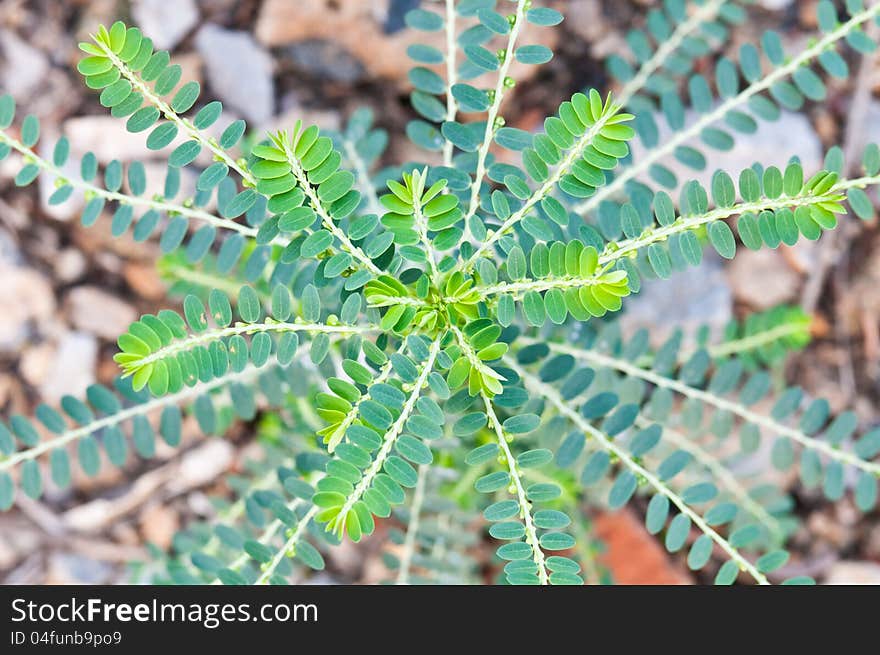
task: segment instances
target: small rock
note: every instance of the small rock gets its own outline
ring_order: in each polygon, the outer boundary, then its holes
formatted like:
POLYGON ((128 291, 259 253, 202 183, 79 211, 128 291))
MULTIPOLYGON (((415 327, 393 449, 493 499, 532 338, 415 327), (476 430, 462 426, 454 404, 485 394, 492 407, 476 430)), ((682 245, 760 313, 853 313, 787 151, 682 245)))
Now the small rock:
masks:
POLYGON ((599 39, 605 37, 610 31, 607 23, 604 19, 602 8, 597 0, 583 0, 579 2, 573 2, 566 8, 564 26, 572 31, 589 43, 593 43, 599 39))
POLYGON ((39 531, 28 521, 21 516, 11 513, 4 513, 0 519, 0 569, 9 569, 27 555, 32 553, 39 548, 41 539, 39 531))
POLYGON ((46 321, 52 318, 55 307, 55 300, 51 286, 44 276, 32 269, 12 266, 0 263, 0 278, 3 282, 0 286, 0 315, 4 316, 0 324, 0 352, 14 352, 28 336, 31 324, 46 321))
POLYGON ((66 394, 82 397, 85 393, 88 386, 95 383, 95 372, 98 355, 98 341, 93 335, 80 332, 66 332, 58 340, 51 363, 51 375, 39 385, 40 395, 45 402, 56 403, 66 394))
POLYGON ((155 300, 161 299, 165 296, 167 289, 156 271, 156 266, 152 264, 146 264, 134 262, 129 262, 124 265, 123 271, 123 275, 128 285, 137 293, 141 296, 148 299, 155 300))
POLYGON ((753 251, 741 248, 727 268, 728 278, 736 299, 749 305, 758 310, 768 309, 781 303, 792 300, 796 295, 801 277, 787 264, 780 254, 768 249, 753 251))
POLYGON ((355 82, 364 76, 365 71, 359 60, 337 43, 329 40, 312 39, 299 42, 288 46, 284 51, 297 68, 317 78, 347 83, 355 82))
POLYGON ((118 336, 127 330, 129 324, 137 319, 137 313, 135 309, 120 299, 96 287, 90 286, 80 286, 73 289, 67 294, 66 307, 71 323, 77 328, 106 339, 115 341, 118 336))
POLYGON ((20 38, 13 32, 5 29, 0 31, 0 61, 4 62, 2 68, 3 90, 20 100, 27 98, 41 86, 49 71, 49 62, 44 53, 20 38))
POLYGON ((758 4, 764 8, 771 11, 781 11, 787 8, 792 4, 793 0, 759 0, 758 4))
POLYGON ((686 337, 692 335, 701 325, 712 326, 714 333, 719 333, 732 318, 732 298, 720 258, 707 251, 700 265, 673 274, 666 280, 643 280, 641 292, 629 300, 621 317, 621 326, 625 335, 630 335, 640 328, 649 328, 653 342, 659 344, 671 335, 676 327, 683 327, 686 337))
MULTIPOLYGON (((792 157, 798 156, 807 177, 822 167, 824 154, 822 145, 808 118, 802 114, 787 111, 783 111, 777 121, 758 121, 758 130, 753 134, 731 133, 735 140, 735 146, 729 151, 718 154, 696 139, 691 145, 696 147, 706 156, 707 164, 704 170, 698 171, 685 166, 671 156, 665 157, 661 163, 675 173, 680 184, 696 178, 706 189, 710 188, 713 174, 720 168, 726 171, 736 180, 740 171, 759 161, 764 167, 775 166, 783 170, 792 157)), ((659 142, 663 143, 673 134, 661 113, 653 116, 658 127, 659 142)), ((633 143, 633 158, 635 162, 644 157, 645 147, 638 138, 633 143)), ((691 125, 699 120, 700 115, 694 110, 686 110, 685 115, 685 125, 691 125)))
MULTIPOLYGON (((91 151, 101 163, 105 164, 115 159, 125 162, 143 160, 146 166, 150 158, 164 160, 171 151, 187 139, 181 131, 170 144, 160 151, 151 151, 146 148, 146 136, 142 133, 130 133, 125 126, 125 121, 111 116, 96 115, 70 118, 63 122, 63 131, 70 141, 71 160, 79 160, 85 153, 91 151)), ((75 171, 78 177, 78 167, 75 171)))
POLYGON ((169 507, 157 503, 144 509, 140 518, 141 529, 145 540, 165 550, 170 547, 173 536, 179 528, 179 518, 176 512, 169 507))
POLYGON ((150 153, 145 147, 145 135, 128 132, 125 127, 125 121, 109 116, 94 115, 70 118, 63 123, 63 131, 70 141, 71 152, 81 156, 87 152, 92 151, 101 163, 107 163, 114 159, 126 162, 142 158, 150 153))
POLYGON ((63 283, 70 283, 75 281, 84 275, 87 265, 86 259, 82 252, 75 248, 65 248, 56 255, 54 262, 54 272, 59 281, 63 283))
POLYGON ((113 571, 113 567, 109 564, 80 555, 71 553, 57 552, 51 554, 49 558, 45 584, 101 584, 107 582, 113 571))
POLYGON ((209 23, 199 30, 194 42, 205 63, 208 81, 213 91, 225 104, 236 110, 251 122, 260 123, 270 118, 274 108, 274 83, 272 77, 273 60, 254 40, 248 32, 227 30, 209 23))
POLYGON ((23 260, 22 255, 15 240, 10 232, 0 227, 0 264, 17 266, 21 264, 23 260))
POLYGON ((880 142, 880 101, 876 100, 871 100, 868 109, 864 124, 867 132, 864 137, 865 143, 876 143, 880 142))
POLYGON ((52 369, 54 349, 51 343, 46 342, 27 349, 22 353, 19 364, 19 371, 23 379, 31 386, 36 387, 43 383, 46 377, 52 369))
POLYGON ((832 565, 829 570, 826 577, 825 584, 832 585, 876 585, 880 584, 880 564, 872 562, 858 561, 839 561, 832 565))
MULTIPOLYGON (((295 3, 288 0, 266 0, 261 6, 255 29, 256 40, 269 48, 305 41, 321 40, 330 42, 354 57, 370 76, 390 79, 403 86, 408 86, 407 74, 413 63, 406 54, 407 47, 414 43, 422 43, 440 48, 444 46, 444 31, 424 32, 403 28, 401 19, 407 8, 416 5, 412 0, 375 0, 371 2, 329 2, 325 0, 301 0, 295 3)), ((540 44, 553 48, 559 35, 559 31, 526 24, 522 30, 521 43, 540 44)), ((521 82, 536 74, 539 67, 513 63, 510 75, 521 82)), ((477 86, 489 86, 478 79, 470 81, 477 86)))
POLYGON ((186 490, 212 482, 232 465, 234 451, 229 442, 220 440, 211 440, 194 449, 189 451, 182 456, 177 475, 168 486, 168 491, 173 494, 181 493, 186 490))
POLYGON ((197 23, 199 19, 199 12, 194 0, 176 0, 172 3, 165 0, 136 0, 131 10, 137 24, 146 36, 152 38, 155 49, 172 50, 180 41, 197 23))

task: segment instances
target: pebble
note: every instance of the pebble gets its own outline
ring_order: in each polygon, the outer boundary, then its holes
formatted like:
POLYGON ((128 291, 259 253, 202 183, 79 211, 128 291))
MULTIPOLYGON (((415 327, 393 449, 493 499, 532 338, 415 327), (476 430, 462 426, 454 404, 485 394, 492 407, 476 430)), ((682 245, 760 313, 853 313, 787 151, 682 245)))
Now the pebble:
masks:
POLYGON ((32 326, 52 319, 55 308, 55 301, 52 288, 45 276, 30 268, 11 266, 0 261, 0 279, 4 280, 0 287, 0 314, 5 318, 0 323, 0 352, 15 352, 28 337, 32 326))
POLYGON ((78 329, 108 340, 115 341, 137 317, 137 311, 126 302, 97 287, 84 285, 72 289, 67 295, 65 303, 70 322, 78 329))
POLYGON ((360 61, 345 49, 332 41, 317 39, 312 39, 295 43, 285 48, 284 52, 296 67, 317 78, 346 83, 352 83, 364 78, 365 70, 360 61))
POLYGON ((180 526, 178 514, 172 508, 159 504, 154 504, 147 507, 141 512, 140 521, 141 529, 145 540, 165 550, 170 547, 173 536, 180 526))
POLYGON ((0 61, 4 63, 0 69, 3 82, 3 92, 12 94, 16 99, 20 101, 39 91, 42 84, 49 72, 50 67, 49 62, 44 52, 32 46, 12 31, 4 29, 0 31, 0 52, 4 53, 0 61))
POLYGON ((137 0, 133 3, 132 14, 136 23, 143 33, 152 39, 156 49, 169 50, 173 49, 192 28, 199 22, 199 12, 194 0, 176 0, 172 3, 165 0, 137 0))
MULTIPOLYGON (((258 41, 268 47, 277 47, 305 41, 323 40, 331 42, 338 48, 358 61, 370 77, 391 79, 402 86, 408 86, 407 73, 414 64, 405 52, 412 43, 421 43, 440 48, 444 47, 445 37, 444 31, 424 32, 408 29, 399 29, 406 10, 414 5, 410 0, 376 0, 372 2, 328 2, 324 0, 301 0, 295 3, 285 0, 267 0, 262 4, 256 23, 255 34, 258 41)), ((545 45, 552 48, 559 38, 559 30, 542 28, 527 24, 521 34, 521 43, 545 45)), ((523 65, 515 62, 510 69, 510 75, 521 82, 537 74, 539 67, 523 65)), ((479 87, 489 85, 479 78, 470 82, 479 87)))
POLYGON ((746 303, 756 310, 764 310, 793 299, 797 293, 801 278, 785 261, 779 253, 765 248, 757 251, 740 248, 735 258, 729 263, 727 271, 729 283, 737 300, 746 303))
POLYGON ((84 275, 88 264, 85 257, 82 252, 75 248, 68 247, 63 249, 58 252, 54 259, 54 272, 59 281, 66 284, 76 281, 84 275))
MULTIPOLYGON (((779 120, 771 122, 758 120, 758 130, 753 134, 744 134, 726 130, 734 137, 735 145, 731 150, 724 152, 713 151, 696 138, 688 144, 702 151, 708 163, 703 171, 697 171, 685 166, 669 155, 660 162, 674 172, 680 185, 695 178, 708 190, 711 186, 711 178, 719 167, 729 173, 735 181, 742 170, 759 161, 764 167, 775 166, 783 170, 792 157, 798 156, 807 176, 822 168, 824 150, 817 134, 805 115, 782 110, 779 120)), ((672 134, 663 116, 657 113, 654 117, 658 127, 659 143, 664 143, 672 134)), ((639 138, 631 142, 634 162, 645 156, 646 150, 639 138)), ((699 120, 699 113, 689 109, 685 114, 685 125, 690 125, 699 120)), ((717 126, 723 128, 723 123, 717 126)))
POLYGON ((45 584, 99 584, 106 583, 110 578, 114 570, 111 565, 78 554, 62 552, 55 552, 49 555, 45 584))
POLYGON ((206 73, 211 92, 226 105, 243 115, 248 121, 259 124, 272 116, 274 109, 273 59, 259 46, 248 32, 227 30, 209 23, 200 29, 195 39, 195 44, 205 63, 206 73))
POLYGON ((864 561, 839 561, 832 565, 829 570, 825 580, 825 584, 832 585, 876 585, 880 584, 880 564, 864 561))
POLYGON ((49 373, 39 386, 40 395, 45 402, 58 403, 66 393, 78 397, 83 397, 88 386, 96 382, 95 373, 98 357, 98 341, 93 335, 81 332, 66 332, 58 340, 54 350, 49 373))
POLYGON ((128 285, 140 296, 152 300, 159 300, 165 297, 167 289, 156 270, 156 266, 152 263, 129 262, 124 265, 123 271, 123 275, 128 285))
POLYGON ((678 327, 683 327, 686 338, 693 335, 702 324, 711 326, 714 334, 719 334, 732 317, 732 297, 730 288, 725 278, 723 264, 718 256, 706 250, 699 266, 674 273, 666 280, 643 280, 640 293, 629 299, 621 316, 621 327, 625 335, 630 336, 639 328, 648 328, 654 344, 662 343, 678 327))

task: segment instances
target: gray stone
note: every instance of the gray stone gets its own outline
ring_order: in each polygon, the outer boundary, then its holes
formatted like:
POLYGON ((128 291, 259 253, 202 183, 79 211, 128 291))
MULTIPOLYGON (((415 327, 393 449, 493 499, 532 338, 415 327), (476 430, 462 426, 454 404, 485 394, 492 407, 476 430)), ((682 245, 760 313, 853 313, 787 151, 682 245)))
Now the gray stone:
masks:
POLYGON ((194 42, 205 63, 207 78, 212 91, 223 103, 243 115, 247 120, 258 124, 272 117, 274 106, 274 83, 272 77, 273 62, 269 54, 258 45, 249 33, 241 31, 230 31, 209 23, 199 30, 194 42))
POLYGON ((55 300, 51 286, 45 277, 33 269, 13 266, 0 262, 0 278, 3 282, 0 286, 0 315, 4 316, 0 324, 0 352, 15 352, 28 337, 32 325, 46 322, 52 317, 55 307, 55 300))
POLYGON ((677 326, 684 330, 686 339, 692 336, 701 325, 710 325, 716 334, 732 319, 732 295, 724 275, 724 268, 719 257, 707 250, 700 265, 673 274, 666 280, 643 280, 640 294, 629 299, 621 316, 621 325, 624 335, 629 336, 642 327, 649 329, 653 343, 659 344, 672 334, 677 326))
POLYGON ((853 584, 864 585, 876 585, 880 584, 880 564, 866 561, 839 561, 830 567, 825 580, 825 584, 834 585, 849 585, 853 584))
MULTIPOLYGON (((822 144, 807 117, 798 113, 783 111, 777 122, 758 121, 758 129, 753 135, 734 132, 719 122, 714 125, 730 132, 736 141, 731 151, 719 152, 711 149, 696 138, 684 143, 698 148, 706 156, 707 164, 704 170, 696 171, 680 163, 670 154, 658 162, 674 172, 680 183, 696 178, 706 189, 710 188, 712 175, 720 168, 728 172, 736 180, 740 171, 759 161, 765 167, 774 166, 783 168, 794 155, 799 158, 807 176, 821 169, 824 156, 822 144)), ((661 113, 654 116, 659 129, 659 143, 663 144, 673 135, 661 113)), ((633 142, 633 157, 636 162, 643 158, 646 150, 638 138, 633 142)), ((693 125, 700 116, 694 109, 685 112, 685 125, 693 125)))
POLYGON ((71 323, 78 329, 109 340, 115 341, 137 317, 137 313, 134 308, 122 300, 94 286, 78 286, 70 291, 67 296, 66 305, 71 323))
POLYGON ((153 40, 154 47, 158 49, 172 50, 180 41, 197 23, 199 19, 199 12, 194 0, 175 0, 171 3, 166 0, 136 0, 133 5, 132 12, 136 23, 145 34, 153 40))
MULTIPOLYGON (((79 216, 85 204, 85 197, 83 192, 75 186, 69 198, 60 204, 49 204, 49 200, 58 188, 55 176, 46 173, 39 175, 38 182, 42 211, 56 220, 68 221, 75 217, 79 216)), ((38 147, 38 154, 51 162, 56 142, 59 138, 57 134, 44 134, 38 147)), ((59 168, 68 179, 80 179, 81 162, 77 155, 69 156, 67 161, 59 168)))
POLYGON ((56 552, 49 557, 46 578, 46 584, 98 584, 107 583, 114 570, 110 564, 74 553, 56 552))
POLYGON ((766 248, 756 251, 747 250, 741 247, 728 269, 728 276, 736 299, 758 310, 764 310, 794 299, 800 282, 800 277, 786 262, 778 252, 766 248))
POLYGON ((297 68, 317 78, 347 83, 352 83, 364 77, 366 71, 358 59, 338 44, 328 40, 310 39, 290 45, 284 50, 288 57, 297 68))
POLYGON ((53 356, 51 372, 40 386, 40 393, 43 400, 52 403, 57 403, 66 393, 78 397, 84 396, 87 387, 95 382, 95 372, 98 356, 98 341, 93 335, 80 332, 66 332, 59 339, 53 356))
POLYGON ((44 81, 49 72, 49 63, 44 53, 20 38, 13 32, 5 29, 0 31, 0 62, 3 62, 2 69, 3 91, 11 94, 19 100, 28 97, 37 90, 44 81))

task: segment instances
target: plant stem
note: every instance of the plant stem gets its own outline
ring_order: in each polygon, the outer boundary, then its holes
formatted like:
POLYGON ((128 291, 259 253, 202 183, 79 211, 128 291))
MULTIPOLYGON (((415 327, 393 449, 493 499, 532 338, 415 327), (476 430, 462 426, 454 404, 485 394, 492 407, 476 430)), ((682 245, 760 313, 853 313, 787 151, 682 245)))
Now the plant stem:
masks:
POLYGON ((321 219, 324 226, 340 243, 343 249, 360 262, 368 270, 374 275, 379 276, 382 272, 363 251, 352 243, 348 236, 334 221, 318 196, 317 191, 309 181, 307 175, 296 156, 288 139, 284 137, 277 142, 283 149, 288 163, 291 167, 293 173, 315 212, 321 219))
POLYGON ((425 497, 426 480, 428 473, 429 465, 422 464, 417 469, 418 477, 410 510, 410 516, 404 541, 402 553, 400 559, 400 566, 396 582, 397 585, 409 585, 409 576, 412 559, 415 552, 421 512, 425 497))
POLYGON ((80 179, 70 178, 58 167, 36 154, 31 148, 24 146, 21 142, 4 132, 0 130, 0 142, 5 142, 13 149, 20 153, 26 160, 33 163, 41 169, 62 180, 69 185, 86 193, 103 198, 108 201, 114 201, 135 206, 141 206, 168 214, 186 216, 212 225, 219 228, 237 232, 246 237, 256 237, 257 229, 215 215, 209 212, 179 204, 110 191, 80 179))
POLYGON ((179 126, 191 138, 210 150, 218 160, 223 162, 229 168, 236 171, 245 182, 252 187, 256 187, 256 179, 245 167, 241 166, 222 148, 217 144, 215 139, 208 137, 188 119, 180 116, 160 97, 133 71, 105 44, 96 40, 96 43, 119 71, 146 100, 160 111, 166 118, 179 126))
POLYGON ((678 146, 696 136, 706 127, 721 119, 730 111, 735 109, 747 101, 753 96, 768 89, 793 73, 804 64, 817 57, 830 46, 844 37, 857 27, 880 13, 880 3, 852 15, 850 19, 822 37, 813 45, 803 51, 786 64, 777 68, 757 82, 751 84, 737 95, 723 102, 712 111, 702 116, 689 127, 673 136, 661 146, 648 152, 644 157, 618 174, 610 184, 600 188, 594 196, 576 205, 573 210, 580 215, 585 215, 595 210, 602 201, 620 191, 627 182, 637 177, 655 163, 672 153, 678 146))
POLYGON ((866 461, 852 453, 840 450, 827 443, 809 436, 801 431, 783 424, 770 417, 759 414, 738 403, 690 386, 684 383, 641 368, 629 362, 595 352, 574 348, 562 344, 548 343, 550 349, 562 353, 568 354, 599 366, 617 370, 627 375, 641 379, 663 388, 667 388, 680 394, 733 414, 744 420, 765 428, 772 433, 788 437, 806 448, 820 452, 832 459, 880 477, 880 464, 866 461))
POLYGON ((509 31, 506 49, 506 55, 500 65, 491 105, 488 109, 485 129, 482 141, 477 153, 477 161, 474 180, 472 185, 469 206, 464 217, 464 228, 463 241, 468 241, 470 237, 469 222, 479 207, 479 196, 486 170, 485 163, 492 143, 496 125, 496 121, 504 95, 509 68, 514 58, 515 45, 521 28, 525 20, 525 8, 528 0, 518 0, 515 12, 515 20, 509 31))
MULTIPOLYGON (((445 49, 446 85, 447 89, 446 98, 446 110, 445 121, 454 121, 457 113, 457 103, 451 92, 451 87, 456 84, 457 79, 456 60, 456 46, 455 42, 456 32, 455 0, 445 0, 445 49)), ((447 139, 444 143, 442 152, 443 158, 443 166, 452 166, 453 143, 447 139)))
POLYGON ((413 385, 410 394, 401 410, 400 415, 383 437, 383 443, 375 458, 345 502, 335 520, 340 521, 333 526, 341 531, 344 527, 346 517, 356 503, 370 487, 373 481, 382 469, 415 406, 421 394, 422 387, 427 383, 427 379, 433 369, 435 361, 440 349, 440 340, 435 339, 431 345, 428 357, 422 367, 419 377, 413 385))
POLYGON ((536 565, 538 578, 541 585, 550 584, 544 554, 539 541, 531 512, 531 504, 526 495, 516 461, 511 451, 503 432, 503 428, 494 410, 491 401, 485 394, 481 394, 483 399, 489 421, 496 436, 496 440, 507 462, 508 470, 516 492, 517 501, 525 526, 525 540, 532 550, 532 558, 536 565))
POLYGON ((643 63, 635 76, 625 84, 618 95, 618 102, 624 106, 644 87, 654 73, 659 70, 676 51, 690 34, 698 29, 706 22, 714 19, 718 15, 720 8, 729 0, 711 0, 698 7, 690 17, 679 25, 667 39, 659 43, 657 48, 652 57, 643 63))
POLYGON ((153 362, 165 359, 183 351, 187 351, 201 344, 240 334, 249 334, 259 332, 310 332, 330 334, 360 334, 376 332, 378 328, 367 326, 330 325, 315 323, 266 322, 262 323, 238 323, 232 326, 207 331, 200 334, 192 334, 185 338, 163 347, 153 352, 136 362, 138 369, 153 362))
POLYGON ((0 458, 0 472, 12 468, 23 461, 32 460, 50 451, 60 448, 105 428, 115 426, 134 417, 147 414, 157 409, 178 404, 228 384, 234 381, 248 380, 258 374, 258 369, 251 365, 239 372, 188 388, 172 394, 155 398, 143 403, 122 410, 116 413, 93 421, 86 425, 66 432, 56 437, 46 440, 31 448, 14 453, 5 458, 0 458))
MULTIPOLYGON (((671 444, 692 454, 696 460, 713 475, 744 508, 751 515, 767 528, 775 542, 782 543, 785 538, 785 533, 779 521, 764 508, 761 504, 756 501, 722 462, 691 439, 677 430, 663 426, 663 438, 671 444)), ((636 425, 641 428, 649 427, 653 422, 639 416, 636 420, 636 425)))
POLYGON ((367 213, 371 213, 380 216, 383 212, 378 200, 377 194, 370 177, 369 171, 367 166, 363 159, 357 151, 356 144, 346 139, 342 141, 346 158, 353 169, 359 190, 367 200, 366 209, 367 213))
POLYGON ((559 413, 565 416, 586 435, 594 438, 604 450, 617 458, 619 462, 665 497, 685 515, 705 534, 716 543, 741 570, 745 571, 761 585, 770 585, 769 580, 750 562, 722 536, 706 523, 702 516, 694 510, 677 494, 654 474, 635 461, 626 451, 587 421, 577 412, 570 408, 554 388, 527 372, 510 358, 505 358, 506 363, 520 375, 525 385, 538 392, 557 409, 559 413))
POLYGON ((605 126, 607 120, 615 115, 616 111, 610 110, 585 132, 574 146, 570 149, 561 163, 553 169, 547 180, 527 199, 520 208, 509 216, 502 225, 483 241, 467 261, 456 266, 452 271, 470 271, 482 254, 486 252, 503 236, 524 218, 533 207, 551 193, 562 177, 581 156, 586 148, 605 126))

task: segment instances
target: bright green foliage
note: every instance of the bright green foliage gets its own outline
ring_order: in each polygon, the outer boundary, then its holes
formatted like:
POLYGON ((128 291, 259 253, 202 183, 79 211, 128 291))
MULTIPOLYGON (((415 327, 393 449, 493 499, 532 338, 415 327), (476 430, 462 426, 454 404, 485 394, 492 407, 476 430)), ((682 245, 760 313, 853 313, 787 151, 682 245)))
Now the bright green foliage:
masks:
POLYGON ((23 161, 14 181, 23 187, 47 173, 57 184, 51 204, 82 194, 87 227, 112 207, 111 233, 160 240, 160 270, 182 307, 140 317, 118 341, 122 377, 117 392, 93 386, 85 403, 65 397, 61 413, 41 404, 33 421, 17 415, 0 425, 0 507, 13 504, 17 486, 31 497, 70 482, 70 447, 87 473, 98 471, 101 447, 112 465, 125 465, 130 442, 143 458, 156 450, 148 413, 162 411, 158 431, 171 446, 181 439, 181 405, 187 405, 204 433, 222 433, 236 416, 256 423, 261 456, 228 480, 234 500, 217 499, 217 519, 179 532, 155 582, 247 584, 282 583, 325 566, 322 553, 347 538, 359 542, 385 520, 394 545, 385 558, 397 583, 475 581, 476 521, 496 543, 498 580, 514 584, 578 584, 599 578, 582 506, 588 502, 616 509, 641 496, 646 528, 694 571, 705 569, 717 583, 782 581, 788 556, 784 544, 796 527, 792 496, 760 476, 739 474, 766 440, 773 468, 796 471, 800 484, 834 501, 849 492, 863 512, 877 506, 880 430, 862 432, 852 411, 832 417, 828 402, 773 383, 767 371, 809 341, 810 316, 786 306, 732 323, 722 334, 676 332, 662 344, 646 329, 623 339, 617 317, 647 278, 662 278, 700 263, 707 245, 727 259, 738 251, 818 239, 851 212, 864 221, 875 215, 868 189, 880 183, 880 148, 866 147, 861 176, 847 179, 841 149, 831 148, 820 172, 804 171, 800 163, 715 172, 707 189, 694 181, 680 183, 667 164, 671 157, 697 170, 709 164, 697 143, 728 151, 736 133, 826 96, 824 74, 844 78, 850 70, 837 46, 868 52, 875 47, 862 29, 880 10, 852 0, 843 19, 825 0, 817 8, 821 34, 799 54, 786 54, 772 31, 739 49, 737 63, 720 56, 710 79, 693 71, 696 58, 708 61, 746 12, 732 0, 664 0, 626 38, 632 58, 610 57, 608 70, 623 85, 613 98, 594 89, 572 94, 535 134, 506 125, 501 103, 515 87, 511 64, 544 64, 553 54, 544 46, 523 42, 525 25, 552 27, 563 19, 557 11, 525 1, 452 1, 411 10, 405 20, 412 29, 443 33, 446 50, 419 43, 410 47, 413 120, 406 133, 433 158, 375 170, 389 139, 367 110, 357 110, 338 134, 302 124, 247 140, 243 121, 232 121, 216 139, 204 132, 222 117, 219 102, 200 103, 198 84, 181 82, 179 69, 136 28, 119 23, 98 30, 78 66, 87 86, 153 150, 170 149, 164 190, 148 198, 147 167, 84 156, 75 180, 62 173, 71 149, 63 137, 47 160, 35 152, 40 122, 26 115, 14 137, 15 102, 0 97, 0 159, 16 152, 23 161), (195 194, 178 200, 182 167, 198 169, 195 194), (634 160, 629 143, 639 137, 644 153, 634 160), (672 134, 661 141, 658 120, 666 121, 672 134))

